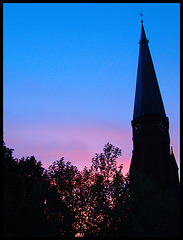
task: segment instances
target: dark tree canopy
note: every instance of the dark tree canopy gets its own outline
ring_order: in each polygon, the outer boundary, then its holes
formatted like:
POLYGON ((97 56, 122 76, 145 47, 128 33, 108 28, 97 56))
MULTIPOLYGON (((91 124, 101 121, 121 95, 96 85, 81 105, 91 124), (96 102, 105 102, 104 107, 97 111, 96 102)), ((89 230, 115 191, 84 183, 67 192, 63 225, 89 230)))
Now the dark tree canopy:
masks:
POLYGON ((81 172, 69 162, 65 162, 63 157, 59 160, 54 161, 46 171, 42 166, 42 162, 36 160, 34 156, 18 159, 13 158, 13 149, 7 148, 3 142, 3 234, 7 237, 70 237, 78 236, 91 237, 127 237, 134 236, 141 237, 145 236, 162 237, 179 236, 179 199, 175 197, 171 191, 166 191, 163 196, 152 180, 148 178, 140 171, 135 172, 132 180, 129 172, 125 177, 122 172, 123 165, 117 166, 117 159, 121 154, 121 149, 108 143, 104 146, 102 154, 96 153, 92 159, 92 163, 90 168, 85 167, 81 172))

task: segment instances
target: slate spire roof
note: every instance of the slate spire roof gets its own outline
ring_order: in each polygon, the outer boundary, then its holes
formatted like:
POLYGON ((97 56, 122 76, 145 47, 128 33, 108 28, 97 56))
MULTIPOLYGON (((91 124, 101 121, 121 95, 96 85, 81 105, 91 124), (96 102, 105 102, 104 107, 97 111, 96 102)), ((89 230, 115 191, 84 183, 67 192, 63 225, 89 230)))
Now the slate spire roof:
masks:
POLYGON ((140 46, 139 55, 138 66, 137 79, 136 88, 135 101, 133 119, 134 119, 142 115, 151 114, 156 114, 166 116, 161 95, 158 84, 151 56, 149 49, 148 42, 149 42, 146 37, 143 24, 143 21, 140 22, 142 23, 141 30, 141 38, 139 42, 140 46))

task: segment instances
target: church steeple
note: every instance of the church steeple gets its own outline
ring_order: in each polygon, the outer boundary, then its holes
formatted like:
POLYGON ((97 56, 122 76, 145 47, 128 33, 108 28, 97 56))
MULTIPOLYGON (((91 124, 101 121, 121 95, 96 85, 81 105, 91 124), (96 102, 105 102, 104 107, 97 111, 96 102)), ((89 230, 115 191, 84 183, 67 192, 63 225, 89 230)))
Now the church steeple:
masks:
POLYGON ((147 39, 145 33, 142 18, 141 20, 141 38, 139 42, 140 46, 139 54, 137 78, 135 100, 134 111, 132 123, 133 145, 133 149, 132 158, 130 166, 130 172, 140 169, 148 176, 154 179, 161 189, 165 189, 169 186, 178 186, 179 182, 178 175, 178 167, 173 153, 170 153, 169 121, 168 117, 166 116, 154 68, 149 48, 147 39))
POLYGON ((138 66, 137 79, 136 88, 135 101, 133 119, 134 119, 140 116, 148 114, 156 114, 164 116, 166 116, 162 100, 161 95, 158 84, 157 79, 152 60, 151 55, 149 49, 148 42, 149 42, 146 37, 143 24, 143 21, 141 20, 142 25, 141 26, 141 38, 139 42, 140 46, 139 55, 138 66))

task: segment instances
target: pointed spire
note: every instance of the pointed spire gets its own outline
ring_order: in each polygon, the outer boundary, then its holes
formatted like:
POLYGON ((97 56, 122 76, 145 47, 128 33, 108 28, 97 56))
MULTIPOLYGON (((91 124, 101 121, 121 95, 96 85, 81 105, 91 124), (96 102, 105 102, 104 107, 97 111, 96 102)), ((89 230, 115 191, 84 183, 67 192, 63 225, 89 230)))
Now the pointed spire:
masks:
POLYGON ((158 84, 151 56, 149 49, 148 42, 149 42, 146 37, 144 28, 142 19, 141 21, 142 25, 141 26, 141 38, 139 42, 140 46, 139 54, 138 67, 137 77, 136 90, 135 99, 134 112, 133 119, 142 115, 149 114, 157 114, 161 115, 166 116, 162 100, 161 95, 158 84))
POLYGON ((141 31, 141 40, 139 41, 139 45, 142 41, 146 42, 145 41, 148 43, 149 42, 146 37, 144 27, 142 22, 141 31))

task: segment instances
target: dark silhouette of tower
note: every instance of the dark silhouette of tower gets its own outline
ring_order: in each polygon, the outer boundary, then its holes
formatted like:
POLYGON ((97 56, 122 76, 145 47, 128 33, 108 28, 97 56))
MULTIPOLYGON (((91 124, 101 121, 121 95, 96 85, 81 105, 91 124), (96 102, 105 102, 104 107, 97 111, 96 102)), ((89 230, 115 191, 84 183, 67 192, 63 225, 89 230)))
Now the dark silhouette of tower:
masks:
POLYGON ((130 168, 130 171, 140 169, 148 176, 154 179, 159 186, 164 189, 171 186, 178 186, 179 182, 177 165, 172 148, 170 152, 169 122, 169 120, 166 115, 154 68, 149 48, 147 39, 145 33, 142 18, 141 20, 141 37, 139 42, 140 46, 139 55, 136 88, 134 111, 132 123, 133 135, 133 150, 130 168))

